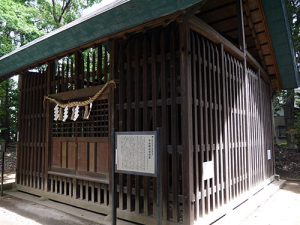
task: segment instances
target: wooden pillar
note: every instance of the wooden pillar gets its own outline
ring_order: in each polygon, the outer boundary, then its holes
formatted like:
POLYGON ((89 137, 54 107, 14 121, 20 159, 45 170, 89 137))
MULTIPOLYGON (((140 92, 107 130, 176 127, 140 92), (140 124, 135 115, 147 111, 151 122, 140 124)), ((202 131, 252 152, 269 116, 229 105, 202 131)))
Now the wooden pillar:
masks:
MULTIPOLYGON (((45 101, 45 111, 46 109, 45 118, 46 122, 45 123, 45 141, 44 168, 44 191, 47 191, 48 187, 47 182, 48 184, 48 171, 51 158, 50 156, 51 150, 51 127, 52 129, 51 122, 51 114, 52 110, 50 110, 50 105, 49 101, 45 101)), ((54 61, 50 61, 52 62, 48 63, 48 67, 46 77, 47 75, 46 81, 46 85, 47 89, 46 91, 46 95, 49 95, 51 92, 51 76, 52 78, 54 71, 55 73, 55 65, 54 61)))
POLYGON ((25 114, 22 114, 23 110, 23 105, 22 107, 23 101, 23 85, 24 87, 23 78, 24 74, 23 73, 19 75, 18 83, 19 95, 18 103, 19 101, 19 107, 17 125, 18 129, 17 138, 17 156, 16 175, 16 182, 17 184, 21 184, 22 180, 21 177, 24 171, 22 171, 21 163, 23 163, 22 160, 23 154, 22 149, 23 151, 23 145, 22 140, 20 140, 20 132, 22 128, 22 127, 21 123, 23 122, 22 117, 25 114))
POLYGON ((183 165, 184 165, 183 176, 183 194, 184 198, 183 203, 183 224, 188 225, 193 224, 194 220, 194 209, 193 204, 195 204, 194 194, 193 189, 193 137, 192 114, 192 86, 191 67, 190 44, 190 32, 188 24, 185 17, 179 25, 180 43, 180 63, 181 83, 182 107, 181 113, 182 127, 183 165))
MULTIPOLYGON (((115 91, 112 87, 109 91, 108 95, 109 119, 109 135, 108 133, 109 139, 109 147, 111 150, 113 142, 112 133, 115 129, 115 115, 114 117, 115 111, 115 91)), ((116 55, 117 57, 116 50, 116 40, 112 40, 110 43, 110 78, 111 80, 115 79, 116 68, 117 64, 116 55)), ((111 170, 110 169, 109 176, 109 204, 111 204, 112 194, 112 177, 113 175, 111 170)), ((112 156, 113 155, 109 154, 108 163, 108 168, 112 168, 112 156)))
POLYGON ((246 147, 247 149, 248 167, 247 175, 248 179, 248 189, 250 189, 251 183, 251 176, 250 178, 251 171, 251 167, 250 169, 251 163, 251 150, 249 146, 249 120, 249 116, 247 115, 249 110, 249 91, 248 93, 249 82, 247 70, 247 59, 246 57, 247 53, 247 49, 245 35, 244 20, 243 11, 243 0, 237 0, 237 11, 239 22, 239 41, 240 49, 242 50, 243 54, 243 67, 245 79, 246 97, 245 102, 246 100, 246 147))

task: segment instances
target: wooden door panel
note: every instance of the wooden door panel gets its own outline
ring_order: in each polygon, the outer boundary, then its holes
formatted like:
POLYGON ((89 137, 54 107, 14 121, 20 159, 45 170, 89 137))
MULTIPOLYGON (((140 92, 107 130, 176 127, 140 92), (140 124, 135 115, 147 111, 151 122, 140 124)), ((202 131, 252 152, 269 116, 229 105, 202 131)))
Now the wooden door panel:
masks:
POLYGON ((95 176, 101 174, 109 174, 109 147, 108 138, 81 138, 61 137, 59 138, 52 138, 52 158, 51 167, 57 172, 69 173, 87 176, 95 176))
POLYGON ((95 161, 96 143, 89 143, 89 172, 95 172, 95 161))
POLYGON ((76 168, 80 171, 88 171, 88 157, 87 146, 87 142, 78 142, 78 168, 76 168))
POLYGON ((76 154, 77 146, 75 141, 71 141, 73 142, 68 142, 68 157, 67 168, 70 169, 75 170, 76 168, 76 154))
POLYGON ((97 142, 97 162, 96 166, 97 172, 102 173, 107 173, 109 172, 108 163, 108 151, 109 145, 108 147, 108 142, 97 142))
POLYGON ((62 148, 61 153, 62 151, 62 157, 61 155, 62 159, 62 168, 67 168, 67 150, 68 146, 67 144, 69 143, 65 142, 62 142, 62 148))
POLYGON ((55 167, 61 167, 61 142, 57 141, 53 141, 52 146, 52 166, 55 167))

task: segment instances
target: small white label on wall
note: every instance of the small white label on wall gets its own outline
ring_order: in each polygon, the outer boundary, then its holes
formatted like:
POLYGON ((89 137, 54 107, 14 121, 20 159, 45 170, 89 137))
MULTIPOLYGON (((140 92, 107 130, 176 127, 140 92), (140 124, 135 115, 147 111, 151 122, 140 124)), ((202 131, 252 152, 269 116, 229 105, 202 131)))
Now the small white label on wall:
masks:
POLYGON ((202 169, 203 173, 202 171, 203 175, 203 180, 206 180, 214 177, 214 161, 206 161, 208 162, 203 162, 203 169, 202 167, 203 171, 202 169))
POLYGON ((271 160, 272 156, 271 155, 271 150, 267 150, 267 159, 270 160, 271 160))

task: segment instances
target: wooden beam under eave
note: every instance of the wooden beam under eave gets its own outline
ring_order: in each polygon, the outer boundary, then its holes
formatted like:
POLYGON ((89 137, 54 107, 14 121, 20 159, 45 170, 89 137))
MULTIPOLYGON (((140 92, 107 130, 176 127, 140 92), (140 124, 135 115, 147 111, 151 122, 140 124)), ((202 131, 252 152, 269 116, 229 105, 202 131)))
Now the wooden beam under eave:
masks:
MULTIPOLYGON (((191 16, 189 19, 189 24, 190 28, 216 44, 223 44, 224 46, 224 50, 232 55, 237 58, 237 59, 242 61, 244 59, 244 55, 242 51, 231 42, 219 33, 217 31, 202 20, 195 16, 191 16)), ((261 65, 250 53, 246 51, 246 53, 247 63, 256 68, 261 70, 262 76, 266 82, 267 81, 270 80, 269 79, 264 69, 261 65)))

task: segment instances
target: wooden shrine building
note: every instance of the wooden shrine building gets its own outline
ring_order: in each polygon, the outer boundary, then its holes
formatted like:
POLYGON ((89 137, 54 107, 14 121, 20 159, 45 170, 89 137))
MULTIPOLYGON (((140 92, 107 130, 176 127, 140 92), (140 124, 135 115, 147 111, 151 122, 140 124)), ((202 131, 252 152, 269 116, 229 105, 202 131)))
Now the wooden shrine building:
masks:
MULTIPOLYGON (((149 131, 161 128, 160 154, 162 159, 162 210, 163 224, 205 224, 215 220, 250 196, 252 192, 274 181, 273 127, 271 99, 273 91, 300 86, 284 1, 280 0, 124 0, 118 0, 16 50, 0 59, 0 76, 2 80, 19 73, 20 92, 19 135, 17 155, 17 186, 18 190, 52 199, 107 215, 111 214, 111 131, 149 131), (64 103, 79 102, 86 105, 79 108, 78 118, 74 120, 74 107, 70 105, 68 118, 54 120, 55 105, 45 97, 64 103), (102 89, 105 84, 107 89, 94 99, 91 111, 87 101, 102 89), (82 114, 90 113, 88 119, 82 114)), ((156 210, 156 178, 134 175, 118 174, 116 181, 118 214, 120 218, 144 224, 155 224, 156 210)))

